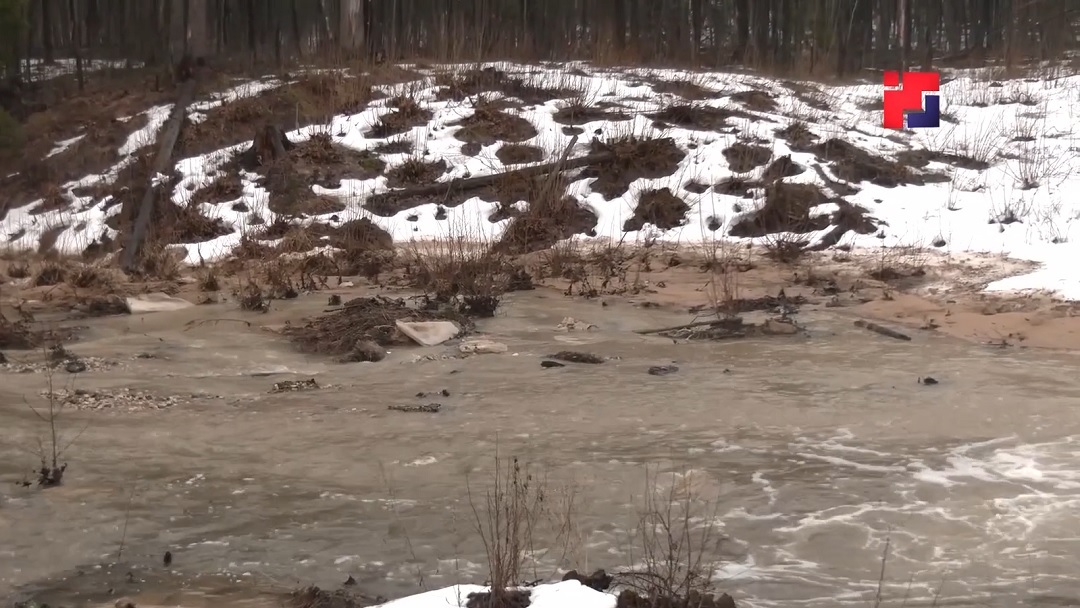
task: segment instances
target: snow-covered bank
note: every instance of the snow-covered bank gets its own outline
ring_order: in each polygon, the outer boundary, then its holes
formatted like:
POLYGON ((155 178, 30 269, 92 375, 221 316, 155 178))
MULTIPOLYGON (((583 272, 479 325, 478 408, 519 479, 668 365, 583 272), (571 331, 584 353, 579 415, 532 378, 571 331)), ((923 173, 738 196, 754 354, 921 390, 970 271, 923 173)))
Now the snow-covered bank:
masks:
MULTIPOLYGON (((536 134, 520 140, 486 142, 474 155, 464 152, 459 121, 475 115, 476 95, 461 101, 447 98, 437 78, 380 87, 389 98, 375 101, 357 114, 335 116, 329 123, 289 133, 290 140, 302 141, 318 133, 330 136, 336 145, 377 154, 389 170, 413 159, 445 161, 447 167, 439 182, 506 171, 498 152, 512 143, 541 149, 546 163, 559 156, 576 132, 580 138, 572 156, 586 155, 591 138, 606 142, 627 136, 671 138, 684 154, 668 176, 634 179, 623 194, 610 198, 594 190, 594 177, 573 179, 566 192, 596 215, 595 237, 635 242, 653 238, 689 243, 722 239, 762 241, 797 238, 813 244, 832 231, 830 223, 809 232, 738 239, 728 235, 734 227, 753 218, 766 204, 769 184, 813 185, 829 199, 810 208, 809 219, 838 213, 835 198, 864 209, 876 230, 846 233, 837 245, 859 248, 930 248, 945 253, 982 252, 1042 263, 1039 271, 990 284, 990 290, 1046 289, 1080 301, 1080 273, 1073 271, 1072 260, 1080 254, 1080 201, 1068 194, 1079 186, 1074 109, 1080 96, 1080 76, 995 82, 986 72, 958 71, 942 88, 942 127, 927 131, 892 131, 881 128, 881 85, 832 86, 784 82, 742 74, 685 72, 674 70, 599 70, 583 65, 552 68, 507 64, 491 65, 531 86, 573 91, 545 102, 509 104, 502 112, 529 122, 536 134), (796 124, 816 143, 840 139, 875 158, 910 168, 921 180, 845 180, 835 161, 824 160, 821 151, 778 134, 796 124), (640 229, 625 230, 643 193, 666 188, 689 207, 680 226, 663 230, 648 222, 640 229), (393 111, 392 97, 409 96, 433 116, 425 123, 388 138, 371 137, 370 129, 393 111), (690 107, 727 114, 713 123, 656 119, 665 109, 690 107), (570 125, 558 116, 571 98, 608 111, 570 125), (787 156, 796 168, 779 179, 765 175, 772 162, 787 156), (389 142, 409 142, 414 152, 380 153, 374 149, 389 142), (736 158, 735 144, 751 147, 766 150, 758 160, 736 158), (730 179, 751 184, 744 191, 713 187, 730 179), (681 84, 685 98, 669 92, 671 83, 681 84)), ((339 188, 312 187, 315 194, 343 202, 345 210, 310 215, 292 222, 335 225, 366 216, 398 241, 456 236, 496 240, 512 220, 489 221, 499 204, 474 197, 455 207, 431 201, 382 218, 363 207, 371 196, 391 190, 385 174, 365 179, 341 179, 339 188)), ((117 236, 106 223, 121 207, 72 192, 85 181, 64 185, 69 208, 35 213, 35 205, 11 210, 2 224, 14 247, 35 248, 44 233, 58 234, 56 247, 75 253, 100 236, 117 236)), ((190 263, 223 257, 261 226, 282 218, 271 210, 271 196, 254 173, 242 173, 240 193, 232 201, 200 204, 199 212, 230 227, 230 233, 203 242, 183 244, 190 263)), ((230 154, 247 146, 246 141, 231 148, 179 161, 172 201, 182 208, 217 179, 230 154)), ((196 103, 192 108, 198 121, 219 104, 275 86, 272 80, 196 103)), ((508 92, 489 91, 485 101, 512 100, 508 92)), ((524 210, 528 202, 502 201, 524 210)), ((117 171, 91 181, 108 181, 117 171)))

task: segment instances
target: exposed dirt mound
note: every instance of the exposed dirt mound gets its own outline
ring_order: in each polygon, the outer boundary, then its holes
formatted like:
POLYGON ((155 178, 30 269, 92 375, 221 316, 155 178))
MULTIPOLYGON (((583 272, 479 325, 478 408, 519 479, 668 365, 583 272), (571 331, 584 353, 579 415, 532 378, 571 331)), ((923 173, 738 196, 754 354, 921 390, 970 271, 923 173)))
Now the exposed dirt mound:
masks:
POLYGON ((501 200, 515 202, 519 200, 527 200, 529 207, 523 212, 513 212, 504 204, 496 213, 512 218, 496 247, 500 251, 512 254, 521 254, 548 249, 562 240, 581 234, 594 236, 598 218, 592 210, 579 204, 573 197, 564 195, 566 182, 560 178, 552 182, 544 177, 530 180, 524 180, 509 192, 505 192, 501 200))
POLYGON ((777 108, 777 104, 773 97, 767 92, 755 90, 736 92, 731 95, 730 99, 741 104, 745 107, 751 110, 765 112, 771 112, 777 108))
POLYGON ((554 113, 553 120, 559 124, 568 125, 581 125, 589 122, 606 120, 607 121, 622 121, 629 120, 631 116, 616 109, 617 105, 604 102, 589 105, 579 101, 573 101, 565 104, 554 113))
POLYGON ((705 105, 685 104, 672 104, 659 111, 645 115, 663 126, 674 126, 688 129, 717 131, 728 127, 727 119, 738 117, 757 120, 754 116, 743 111, 724 109, 705 105))
POLYGON ((958 168, 981 171, 988 169, 991 165, 987 162, 960 155, 927 150, 905 150, 896 154, 898 162, 911 167, 923 168, 932 162, 937 162, 951 165, 958 168))
POLYGON ((650 190, 642 193, 635 208, 633 216, 625 221, 623 227, 623 232, 637 231, 643 229, 646 224, 651 224, 662 230, 668 230, 685 225, 687 221, 686 215, 690 210, 690 206, 684 201, 673 194, 669 188, 665 188, 657 190, 650 190))
POLYGON ((480 143, 476 142, 469 142, 462 145, 460 149, 461 154, 467 156, 474 157, 480 153, 483 147, 480 143))
POLYGON ((528 104, 537 104, 570 96, 576 93, 572 89, 557 87, 548 87, 533 83, 522 77, 511 76, 493 67, 488 67, 478 70, 474 69, 455 74, 439 74, 434 81, 443 88, 435 94, 440 101, 462 101, 486 92, 501 92, 507 96, 519 99, 528 104))
POLYGON ((793 150, 800 151, 808 151, 819 139, 814 133, 810 131, 806 125, 800 122, 793 122, 785 128, 776 130, 776 135, 787 141, 793 150))
POLYGON ((330 355, 346 356, 365 342, 373 342, 381 346, 402 345, 412 342, 396 328, 396 320, 424 321, 451 320, 464 330, 473 327, 467 318, 452 312, 435 312, 411 306, 405 299, 375 298, 358 298, 345 303, 342 309, 314 319, 301 326, 287 326, 282 332, 303 352, 330 355))
POLYGON ((391 101, 389 106, 395 108, 388 113, 383 115, 371 128, 365 136, 369 138, 385 138, 402 134, 413 128, 425 125, 432 119, 433 115, 431 111, 421 107, 415 100, 407 97, 398 97, 391 101))
MULTIPOLYGON (((255 233, 255 238, 263 240, 281 240, 278 251, 298 253, 310 251, 316 247, 328 245, 347 251, 367 251, 392 249, 393 243, 391 235, 367 218, 358 218, 336 225, 320 222, 316 222, 304 225, 296 225, 280 218, 255 233)), ((259 251, 254 257, 265 257, 259 251)))
POLYGON ((827 201, 827 197, 815 186, 808 184, 798 184, 776 183, 767 187, 765 204, 757 212, 733 225, 729 233, 736 237, 760 237, 781 232, 804 233, 820 230, 830 226, 829 216, 819 216, 811 218, 810 212, 814 207, 827 201))
POLYGON ((171 244, 188 244, 206 242, 234 232, 235 228, 219 218, 210 218, 203 214, 198 207, 188 205, 180 206, 167 199, 163 200, 159 199, 156 204, 153 213, 151 236, 157 240, 171 244))
POLYGON ((543 161, 545 157, 544 151, 538 147, 520 144, 508 144, 500 147, 496 152, 496 157, 505 165, 533 163, 543 161))
POLYGON ((211 183, 193 192, 190 201, 190 205, 211 204, 218 204, 235 201, 243 195, 243 184, 238 172, 230 170, 226 170, 221 172, 211 183))
POLYGON ((683 189, 693 194, 702 194, 708 191, 710 187, 709 185, 694 180, 686 182, 683 186, 683 189))
POLYGON ((906 166, 900 163, 872 155, 866 151, 840 139, 830 139, 822 143, 811 147, 810 151, 823 161, 830 163, 830 167, 839 179, 854 183, 867 182, 884 187, 894 187, 904 184, 921 185, 935 181, 949 181, 947 176, 924 175, 913 172, 906 166))
POLYGON ((750 180, 737 177, 730 177, 722 180, 713 186, 713 191, 719 194, 748 198, 752 197, 751 189, 763 187, 761 183, 754 180, 750 180))
POLYGON ((806 167, 793 162, 789 154, 776 159, 763 171, 762 182, 769 183, 788 177, 793 177, 801 174, 806 171, 806 167))
MULTIPOLYGON (((335 189, 340 187, 342 179, 368 180, 381 174, 386 164, 370 151, 357 151, 334 143, 328 134, 318 134, 306 141, 289 145, 285 156, 263 164, 264 176, 257 182, 270 193, 269 206, 273 212, 292 216, 311 215, 318 211, 330 208, 325 198, 314 194, 311 186, 318 185, 324 188, 335 189)), ((252 156, 265 156, 254 152, 257 146, 253 146, 238 159, 238 165, 249 170, 259 170, 258 161, 252 166, 252 156)), ((336 211, 328 210, 323 213, 332 213, 336 211)))
POLYGON ((463 127, 454 132, 455 137, 460 141, 485 145, 491 145, 499 141, 512 142, 520 142, 535 137, 538 133, 535 127, 527 120, 521 117, 507 114, 490 106, 478 106, 473 115, 459 121, 454 125, 463 127))
POLYGON ((448 166, 444 160, 432 161, 425 161, 421 158, 413 157, 408 159, 402 164, 392 168, 386 172, 387 185, 395 188, 435 182, 441 176, 447 172, 448 166))
POLYGON ((769 149, 762 146, 738 142, 723 150, 722 152, 732 171, 738 173, 746 173, 766 164, 772 157, 772 153, 769 149))
POLYGON ((630 137, 605 144, 595 139, 591 145, 591 152, 611 151, 614 155, 614 160, 582 170, 581 177, 596 178, 591 185, 592 190, 603 195, 607 201, 624 195, 632 182, 642 178, 655 179, 672 175, 679 169, 679 164, 687 154, 679 148, 671 138, 641 139, 630 137))

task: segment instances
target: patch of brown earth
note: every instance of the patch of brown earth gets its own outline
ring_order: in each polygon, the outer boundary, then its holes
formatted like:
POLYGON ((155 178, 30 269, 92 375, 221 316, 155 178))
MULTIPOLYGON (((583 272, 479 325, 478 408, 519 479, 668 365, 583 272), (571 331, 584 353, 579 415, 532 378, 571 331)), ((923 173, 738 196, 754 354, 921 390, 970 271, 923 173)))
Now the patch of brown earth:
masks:
POLYGON ((217 204, 235 201, 243 195, 243 186, 242 181, 238 173, 232 170, 222 170, 212 182, 192 193, 189 204, 193 205, 206 204, 217 204))
POLYGON ((510 115, 486 105, 479 105, 472 115, 457 122, 451 126, 461 126, 454 134, 455 138, 463 142, 480 144, 484 146, 491 145, 499 141, 516 143, 530 139, 538 135, 536 128, 527 120, 519 116, 510 115))
POLYGON ((722 152, 732 171, 736 173, 747 173, 752 171, 756 168, 765 165, 772 157, 772 151, 762 146, 738 142, 723 150, 722 152))
POLYGON ((469 98, 478 96, 486 92, 501 92, 509 97, 517 98, 527 104, 541 104, 554 99, 564 98, 576 94, 574 90, 561 87, 548 87, 532 83, 522 77, 511 76, 493 67, 488 67, 481 69, 473 69, 458 73, 446 73, 437 75, 435 79, 436 84, 442 87, 435 96, 441 101, 463 101, 469 98))
POLYGON ((770 112, 777 109, 777 104, 774 98, 767 92, 756 90, 736 92, 730 96, 730 100, 740 103, 748 109, 756 111, 766 112, 770 112))
POLYGON ((687 182, 683 185, 683 189, 693 194, 702 194, 708 191, 710 187, 709 185, 693 180, 687 182))
POLYGON ((719 194, 748 198, 752 197, 752 189, 763 187, 761 183, 755 180, 750 180, 732 176, 722 180, 713 186, 713 191, 719 194))
POLYGON ((363 217, 348 221, 336 226, 321 222, 316 222, 299 226, 284 220, 279 220, 267 226, 256 235, 258 239, 265 240, 281 239, 280 251, 298 253, 308 252, 317 247, 328 245, 346 252, 351 252, 393 249, 393 241, 391 235, 368 218, 363 217))
POLYGON ((632 116, 612 108, 618 107, 613 104, 599 103, 590 105, 576 99, 563 105, 553 114, 553 120, 559 124, 568 125, 579 125, 595 121, 622 121, 629 120, 632 116))
POLYGON ((298 81, 264 91, 256 95, 235 100, 207 111, 204 119, 197 123, 187 122, 179 139, 175 156, 179 158, 204 154, 253 139, 258 131, 266 124, 273 124, 286 132, 317 124, 328 124, 334 116, 342 114, 355 114, 363 111, 372 100, 383 96, 371 87, 376 84, 388 84, 406 76, 395 72, 385 71, 376 76, 354 76, 333 72, 295 76, 298 81))
POLYGON ((540 162, 545 159, 545 154, 543 150, 538 147, 520 144, 507 144, 500 147, 496 152, 496 157, 505 165, 523 164, 540 162))
POLYGON ((819 138, 812 132, 808 128, 804 123, 798 122, 794 122, 786 127, 775 131, 776 135, 788 142, 792 149, 798 151, 806 151, 810 149, 819 138))
POLYGON ((810 213, 814 207, 827 201, 827 197, 815 185, 805 184, 790 184, 781 182, 770 185, 766 189, 765 204, 757 212, 733 225, 728 233, 732 236, 743 238, 750 237, 759 237, 782 232, 805 233, 824 229, 830 225, 828 216, 819 216, 811 218, 810 213))
POLYGON ((624 232, 638 231, 643 229, 646 224, 650 224, 662 230, 668 230, 682 226, 687 223, 687 214, 690 210, 690 206, 680 198, 673 194, 669 188, 665 188, 657 190, 649 190, 642 193, 635 208, 633 216, 626 220, 622 228, 624 232))
POLYGON ((905 184, 921 185, 928 183, 939 183, 949 181, 949 177, 941 175, 916 173, 903 164, 883 158, 873 156, 868 152, 848 142, 838 139, 831 139, 811 147, 809 151, 815 154, 820 160, 830 163, 830 168, 839 179, 854 183, 868 182, 884 187, 894 187, 905 184))
POLYGON ((449 168, 444 160, 432 161, 426 161, 421 158, 411 157, 400 165, 394 167, 386 172, 387 185, 393 188, 399 188, 409 186, 436 182, 438 178, 446 173, 449 168))
POLYGON ((769 183, 788 177, 793 177, 802 174, 807 169, 791 160, 791 155, 785 155, 774 160, 765 170, 762 177, 762 182, 769 183))
POLYGON ((609 152, 613 154, 613 160, 583 170, 580 175, 584 178, 595 178, 591 185, 593 191, 602 194, 607 201, 622 196, 628 191, 630 184, 638 179, 656 179, 673 175, 679 168, 679 164, 687 154, 679 148, 671 138, 641 139, 630 137, 607 143, 594 140, 589 148, 592 153, 609 152))
MULTIPOLYGON (((303 215, 305 209, 324 208, 324 204, 319 202, 311 187, 316 185, 329 189, 340 188, 342 179, 366 180, 380 175, 385 168, 385 162, 369 151, 359 151, 336 144, 328 134, 317 134, 306 141, 294 144, 284 139, 286 155, 263 165, 264 176, 257 182, 270 193, 269 206, 272 211, 288 215, 303 215)), ((240 165, 249 170, 259 169, 258 162, 251 159, 256 155, 254 146, 242 155, 239 160, 240 165)))
POLYGON ((433 115, 431 111, 421 107, 417 101, 407 97, 398 97, 391 101, 389 106, 393 108, 389 113, 383 115, 370 129, 365 136, 369 138, 380 139, 402 134, 413 128, 425 125, 432 119, 433 115))
POLYGON ((474 157, 480 153, 483 147, 480 143, 476 142, 469 142, 462 145, 460 149, 461 154, 467 156, 474 157))
POLYGON ((934 162, 948 164, 958 168, 981 171, 988 169, 991 164, 970 157, 930 150, 904 150, 896 154, 898 162, 911 167, 920 168, 925 168, 929 163, 934 162))
POLYGON ((659 127, 673 126, 695 130, 719 131, 729 126, 727 122, 729 118, 738 117, 756 120, 753 115, 740 111, 695 104, 673 104, 653 113, 645 115, 657 122, 659 127))

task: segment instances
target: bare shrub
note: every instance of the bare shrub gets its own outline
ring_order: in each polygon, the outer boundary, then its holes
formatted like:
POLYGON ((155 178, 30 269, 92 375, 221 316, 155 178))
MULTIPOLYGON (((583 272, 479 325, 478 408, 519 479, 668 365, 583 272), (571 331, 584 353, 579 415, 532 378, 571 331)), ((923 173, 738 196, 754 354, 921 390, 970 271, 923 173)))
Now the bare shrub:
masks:
MULTIPOLYGON (((566 493, 566 501, 552 500, 546 479, 534 475, 527 466, 514 457, 507 462, 496 453, 491 487, 481 496, 474 495, 472 484, 467 480, 467 492, 475 529, 482 542, 488 564, 488 580, 489 592, 470 595, 467 605, 473 608, 509 608, 526 605, 529 592, 518 587, 524 582, 522 578, 531 561, 534 569, 530 576, 537 580, 541 579, 535 569, 539 559, 549 551, 538 547, 536 542, 546 535, 552 546, 565 546, 572 535, 572 522, 574 518, 573 492, 566 493)), ((566 554, 565 549, 554 563, 555 569, 560 566, 566 554)))
POLYGON ((461 236, 446 236, 430 241, 411 241, 407 247, 405 264, 406 276, 412 286, 422 291, 436 304, 450 304, 463 314, 481 317, 493 317, 516 271, 508 258, 499 252, 489 243, 461 236))
MULTIPOLYGON (((85 430, 86 426, 70 437, 64 430, 63 420, 65 413, 65 401, 56 389, 53 365, 46 365, 43 370, 46 384, 44 395, 46 402, 45 407, 37 407, 27 402, 28 407, 35 416, 46 428, 38 438, 34 452, 40 462, 36 474, 36 480, 39 487, 53 487, 61 485, 68 465, 64 460, 64 454, 85 430)), ((67 352, 57 343, 53 348, 43 350, 46 360, 54 360, 67 352)))
POLYGON ((632 530, 628 551, 633 564, 630 570, 619 575, 619 582, 628 589, 622 593, 638 595, 637 601, 620 601, 620 605, 669 606, 689 606, 712 605, 714 589, 713 574, 721 563, 719 545, 723 538, 716 526, 719 504, 706 499, 693 490, 693 469, 682 474, 670 473, 671 481, 666 490, 658 483, 657 474, 646 469, 646 488, 635 526, 632 530))

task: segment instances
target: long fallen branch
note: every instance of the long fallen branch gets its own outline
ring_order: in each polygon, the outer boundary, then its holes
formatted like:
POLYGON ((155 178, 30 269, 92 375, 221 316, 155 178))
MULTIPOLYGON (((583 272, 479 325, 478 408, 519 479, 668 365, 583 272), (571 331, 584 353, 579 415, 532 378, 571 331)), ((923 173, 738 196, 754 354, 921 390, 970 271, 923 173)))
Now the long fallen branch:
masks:
POLYGON ((635 330, 635 333, 642 335, 649 335, 660 334, 668 332, 709 326, 738 326, 742 325, 741 319, 717 319, 704 321, 700 321, 674 326, 652 329, 635 330))
POLYGON ((616 155, 610 151, 602 151, 575 158, 566 158, 566 153, 555 162, 486 175, 466 178, 459 178, 449 181, 415 186, 387 191, 370 197, 366 206, 374 213, 378 213, 378 207, 392 201, 407 199, 429 197, 445 197, 451 194, 481 189, 497 184, 500 180, 511 178, 523 178, 527 179, 591 166, 613 160, 616 155))
POLYGON ((855 326, 877 333, 884 336, 903 341, 911 341, 911 337, 898 331, 892 329, 875 323, 860 319, 854 322, 855 326))
POLYGON ((153 182, 157 175, 166 172, 171 163, 171 159, 186 115, 186 109, 192 103, 196 84, 195 79, 189 79, 181 84, 171 115, 163 128, 158 150, 147 178, 147 183, 129 239, 124 249, 123 266, 127 271, 134 269, 137 255, 148 230, 153 213, 156 192, 153 182))

